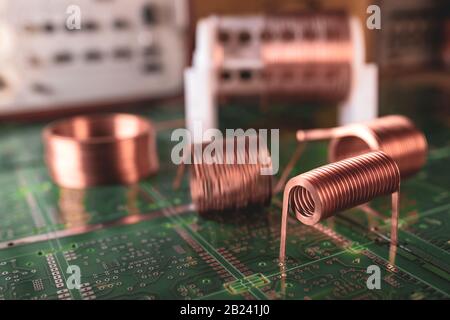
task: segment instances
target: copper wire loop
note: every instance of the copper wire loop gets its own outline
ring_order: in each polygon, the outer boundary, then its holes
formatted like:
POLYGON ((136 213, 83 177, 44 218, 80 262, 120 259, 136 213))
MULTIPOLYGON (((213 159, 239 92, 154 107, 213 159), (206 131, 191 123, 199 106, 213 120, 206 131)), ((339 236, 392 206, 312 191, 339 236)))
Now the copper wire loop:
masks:
POLYGON ((45 159, 51 177, 56 184, 65 188, 80 189, 98 185, 121 183, 122 184, 132 184, 156 172, 159 166, 156 147, 156 135, 154 127, 148 120, 134 115, 124 114, 107 114, 109 115, 86 116, 75 117, 50 124, 44 130, 45 159))
MULTIPOLYGON (((272 164, 268 150, 261 145, 256 149, 250 147, 249 139, 246 139, 245 148, 238 147, 240 143, 234 143, 234 151, 232 155, 226 152, 227 139, 223 141, 223 154, 213 154, 213 161, 216 163, 206 163, 202 157, 205 146, 200 147, 201 152, 194 152, 190 173, 190 188, 192 200, 197 210, 200 214, 204 214, 221 211, 237 211, 244 208, 257 208, 266 206, 270 204, 272 193, 272 176, 260 174, 263 169, 271 169, 272 164)), ((234 142, 239 140, 237 137, 234 142)))
POLYGON ((400 180, 399 168, 393 159, 383 152, 377 151, 329 164, 315 169, 300 175, 290 180, 287 185, 289 204, 295 213, 298 220, 307 225, 311 225, 330 217, 336 212, 342 211, 365 203, 378 196, 391 194, 399 190, 400 180))

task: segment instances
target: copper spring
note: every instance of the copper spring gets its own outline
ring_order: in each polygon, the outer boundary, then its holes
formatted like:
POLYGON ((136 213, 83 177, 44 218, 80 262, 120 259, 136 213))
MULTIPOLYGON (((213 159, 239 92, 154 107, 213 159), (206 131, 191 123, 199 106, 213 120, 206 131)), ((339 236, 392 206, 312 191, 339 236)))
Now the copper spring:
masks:
POLYGON ((423 133, 416 128, 412 121, 403 116, 394 115, 380 118, 367 123, 359 128, 357 126, 349 127, 349 135, 338 135, 331 140, 329 151, 329 158, 330 162, 335 162, 356 155, 375 150, 382 150, 394 159, 399 167, 402 178, 408 177, 418 172, 425 165, 427 156, 427 142, 423 133))
POLYGON ((300 157, 306 142, 331 139, 328 151, 328 157, 330 163, 372 151, 380 150, 392 157, 399 167, 402 179, 413 175, 422 169, 426 162, 427 154, 427 142, 423 133, 417 129, 411 120, 403 116, 397 115, 392 115, 379 118, 369 122, 349 125, 341 127, 321 129, 301 130, 297 131, 297 139, 300 143, 296 153, 292 158, 289 164, 284 171, 275 189, 277 192, 281 191, 293 166, 300 157))
POLYGON ((391 241, 391 245, 397 245, 397 239, 400 180, 400 171, 395 161, 383 151, 376 151, 343 160, 320 167, 293 178, 287 183, 284 190, 281 228, 280 261, 283 265, 285 257, 288 212, 291 207, 298 220, 307 225, 313 225, 332 216, 337 212, 352 208, 366 203, 379 196, 392 194, 391 241))
POLYGON ((192 200, 197 210, 201 214, 205 214, 220 211, 237 211, 244 208, 263 207, 270 204, 272 193, 272 175, 262 175, 261 172, 271 168, 271 160, 267 149, 260 144, 258 148, 251 148, 250 139, 246 139, 245 148, 239 147, 238 138, 234 139, 234 152, 230 154, 226 148, 228 139, 223 141, 223 154, 214 154, 212 160, 208 164, 202 158, 205 147, 200 148, 201 152, 193 152, 193 161, 190 172, 190 190, 192 200))

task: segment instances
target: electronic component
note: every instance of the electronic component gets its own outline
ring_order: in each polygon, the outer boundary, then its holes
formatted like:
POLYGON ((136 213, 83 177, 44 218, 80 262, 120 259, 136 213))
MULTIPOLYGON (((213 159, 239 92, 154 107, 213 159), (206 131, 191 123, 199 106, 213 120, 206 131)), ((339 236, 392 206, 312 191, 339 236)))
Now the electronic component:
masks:
POLYGON ((329 148, 329 161, 333 162, 372 151, 380 150, 385 152, 395 160, 401 171, 402 177, 410 176, 418 172, 425 164, 427 156, 427 143, 424 134, 416 128, 414 124, 406 117, 398 115, 392 115, 379 118, 375 120, 365 123, 348 125, 343 127, 328 129, 301 130, 297 132, 297 140, 300 142, 332 138, 329 148))
POLYGON ((444 34, 445 34, 443 47, 443 51, 442 56, 444 64, 447 68, 450 68, 450 16, 445 22, 445 29, 444 34))
POLYGON ((411 70, 418 70, 433 67, 440 59, 439 55, 441 20, 438 18, 441 12, 445 1, 433 0, 402 0, 392 1, 380 0, 382 26, 379 39, 378 58, 380 69, 388 73, 392 73, 411 70))
POLYGON ((174 96, 182 93, 182 77, 187 57, 186 35, 188 24, 189 0, 139 0, 135 1, 43 0, 7 0, 0 3, 0 115, 18 115, 44 111, 115 104, 131 101, 174 96), (79 13, 79 26, 74 24, 79 13))
POLYGON ((332 216, 337 212, 364 204, 379 196, 392 194, 391 243, 396 246, 397 242, 400 178, 400 171, 395 161, 385 153, 381 151, 375 151, 323 166, 302 174, 289 180, 284 190, 281 229, 280 263, 284 263, 285 259, 287 226, 287 220, 289 208, 293 209, 298 220, 307 225, 313 225, 332 216))
POLYGON ((332 12, 324 12, 282 16, 210 17, 200 21, 197 26, 197 44, 192 67, 187 70, 185 76, 185 104, 188 129, 193 130, 197 121, 202 125, 202 129, 217 128, 217 97, 221 95, 243 95, 274 94, 293 96, 302 100, 337 102, 340 106, 339 122, 343 124, 351 122, 373 119, 377 114, 377 69, 375 65, 365 64, 365 53, 362 29, 356 18, 351 18, 344 14, 332 12))
MULTIPOLYGON (((388 258, 390 200, 381 196, 370 203, 372 213, 356 208, 342 212, 313 226, 304 225, 290 215, 287 239, 286 291, 283 296, 278 263, 282 194, 273 194, 271 205, 253 213, 244 208, 236 215, 219 214, 201 215, 193 208, 188 179, 184 179, 179 191, 173 191, 171 185, 176 168, 170 161, 173 143, 169 138, 173 128, 167 128, 167 123, 178 124, 184 106, 170 103, 146 110, 158 130, 158 145, 161 167, 158 175, 131 186, 116 185, 95 187, 84 190, 65 189, 51 183, 44 163, 40 135, 42 124, 16 124, 0 125, 0 256, 0 299, 102 299, 233 299, 237 301, 247 299, 347 299, 407 299, 446 299, 450 298, 449 273, 449 217, 450 204, 448 164, 450 154, 449 125, 445 101, 438 99, 436 90, 416 90, 402 85, 391 86, 381 110, 384 115, 392 111, 391 106, 418 122, 416 126, 425 132, 430 146, 427 164, 413 179, 401 180, 401 191, 398 250, 396 264, 392 265, 388 258), (81 289, 69 290, 63 280, 64 288, 56 288, 49 260, 56 260, 56 271, 67 280, 72 275, 66 272, 68 264, 81 267, 81 289), (368 290, 366 269, 372 265, 379 266, 381 273, 381 289, 368 290), (397 97, 408 95, 406 100, 397 97)), ((301 174, 326 163, 327 143, 308 143, 306 151, 292 171, 301 174)), ((235 114, 239 114, 239 122, 253 127, 261 121, 262 111, 245 109, 234 103, 220 112, 224 115, 221 126, 231 128, 237 124, 235 114)), ((293 109, 287 104, 277 104, 280 115, 288 114, 295 122, 303 116, 322 127, 330 123, 312 108, 293 109)), ((286 125, 280 137, 280 164, 285 164, 289 159, 295 133, 291 125, 286 125)))
POLYGON ((277 184, 275 190, 280 191, 284 186, 292 167, 292 163, 296 162, 300 157, 305 143, 312 141, 325 140, 331 140, 328 150, 328 154, 329 162, 334 162, 362 154, 372 151, 380 150, 385 152, 395 160, 400 169, 402 178, 411 176, 421 170, 425 164, 428 152, 426 139, 424 135, 408 118, 398 115, 392 115, 379 118, 369 122, 353 124, 341 127, 320 129, 302 130, 297 131, 297 139, 300 144, 297 149, 297 151, 291 159, 291 164, 287 166, 277 184))
POLYGON ((67 188, 78 189, 99 185, 116 183, 129 184, 135 183, 141 179, 156 172, 159 168, 156 144, 156 133, 153 125, 147 120, 141 117, 127 114, 110 114, 112 115, 80 116, 59 121, 48 125, 44 131, 45 153, 46 162, 52 179, 59 185, 67 188))
POLYGON ((243 137, 223 140, 223 151, 216 153, 208 163, 203 158, 204 145, 200 145, 199 152, 193 152, 193 162, 190 168, 190 189, 193 202, 200 214, 218 211, 236 211, 242 209, 248 209, 252 207, 263 207, 269 205, 272 195, 272 176, 261 174, 262 169, 270 169, 272 164, 268 150, 259 143, 259 149, 252 146, 258 145, 258 137, 243 137), (232 150, 228 150, 231 141, 232 150))

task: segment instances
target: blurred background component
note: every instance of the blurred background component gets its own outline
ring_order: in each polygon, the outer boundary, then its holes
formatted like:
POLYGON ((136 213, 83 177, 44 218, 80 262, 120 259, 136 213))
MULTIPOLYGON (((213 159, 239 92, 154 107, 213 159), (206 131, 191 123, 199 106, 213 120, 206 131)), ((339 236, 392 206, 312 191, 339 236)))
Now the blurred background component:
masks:
POLYGON ((172 96, 180 93, 182 88, 182 74, 187 58, 186 36, 189 19, 189 0, 136 0, 132 1, 92 0, 1 0, 0 5, 0 115, 52 110, 73 107, 102 105, 126 101, 172 96), (77 18, 81 23, 78 29, 76 24, 77 18))
POLYGON ((64 115, 70 111, 96 110, 98 106, 123 105, 131 101, 143 101, 182 95, 183 71, 194 46, 194 26, 201 19, 211 15, 288 14, 303 12, 321 12, 329 10, 338 10, 359 18, 363 26, 370 14, 366 10, 372 3, 381 7, 382 30, 363 28, 366 50, 366 61, 378 63, 382 80, 393 79, 397 82, 399 74, 406 81, 432 82, 442 84, 448 89, 448 80, 443 71, 443 66, 450 66, 448 0, 360 0, 356 1, 336 0, 233 0, 221 1, 199 0, 92 0, 1 0, 0 5, 0 118, 26 114, 43 115, 57 111, 59 115, 64 115), (81 15, 81 30, 68 30, 67 24, 73 14, 68 8, 79 7, 81 15))
POLYGON ((185 75, 185 106, 188 129, 192 131, 201 123, 203 130, 219 127, 217 107, 219 103, 218 97, 259 95, 265 102, 267 97, 273 96, 294 98, 297 106, 299 102, 324 102, 337 104, 339 109, 338 122, 343 124, 374 119, 378 113, 378 70, 375 64, 366 62, 363 25, 358 18, 347 14, 343 11, 322 10, 288 14, 262 15, 229 15, 221 16, 213 15, 198 22, 196 32, 196 44, 192 67, 188 69, 185 75))
POLYGON ((353 57, 353 48, 351 36, 350 19, 345 13, 337 12, 322 12, 318 14, 305 14, 278 16, 235 16, 213 17, 202 24, 210 23, 214 34, 217 33, 217 43, 216 47, 220 47, 220 57, 214 60, 215 67, 219 68, 218 76, 221 80, 218 84, 219 94, 234 94, 238 95, 265 94, 294 95, 304 100, 340 101, 347 97, 351 84, 351 65, 353 57))
POLYGON ((450 17, 447 17, 446 21, 445 22, 445 37, 443 47, 443 60, 446 67, 450 69, 450 17))
POLYGON ((270 14, 295 12, 307 10, 328 10, 333 9, 344 10, 348 13, 359 18, 363 24, 368 17, 367 8, 371 5, 378 5, 381 10, 382 26, 381 30, 371 30, 365 28, 366 49, 368 61, 376 61, 385 73, 417 71, 441 66, 441 48, 443 32, 443 21, 449 18, 448 10, 449 5, 448 0, 367 0, 281 0, 277 1, 265 0, 249 0, 245 1, 233 0, 223 1, 193 0, 194 10, 193 17, 194 21, 212 14, 224 15, 229 14, 241 14, 264 13, 270 14))
POLYGON ((380 4, 382 15, 382 30, 380 34, 378 57, 377 59, 382 70, 389 72, 395 72, 416 70, 437 67, 441 61, 440 48, 442 41, 444 10, 444 5, 448 5, 448 1, 436 0, 401 0, 391 1, 381 0, 380 4))

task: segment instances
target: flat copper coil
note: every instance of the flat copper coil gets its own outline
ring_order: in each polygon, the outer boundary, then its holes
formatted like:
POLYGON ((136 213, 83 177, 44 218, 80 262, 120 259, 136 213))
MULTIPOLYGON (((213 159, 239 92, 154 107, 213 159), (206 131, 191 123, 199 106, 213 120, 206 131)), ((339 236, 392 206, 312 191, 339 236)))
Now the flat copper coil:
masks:
POLYGON ((67 188, 80 189, 98 185, 113 184, 133 184, 157 171, 159 166, 156 147, 156 135, 154 127, 150 121, 138 116, 126 114, 106 114, 108 115, 84 116, 75 117, 52 123, 45 128, 43 135, 45 150, 45 158, 51 178, 60 186, 67 188))

